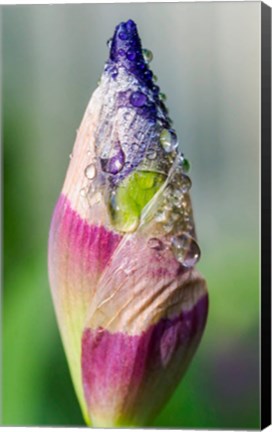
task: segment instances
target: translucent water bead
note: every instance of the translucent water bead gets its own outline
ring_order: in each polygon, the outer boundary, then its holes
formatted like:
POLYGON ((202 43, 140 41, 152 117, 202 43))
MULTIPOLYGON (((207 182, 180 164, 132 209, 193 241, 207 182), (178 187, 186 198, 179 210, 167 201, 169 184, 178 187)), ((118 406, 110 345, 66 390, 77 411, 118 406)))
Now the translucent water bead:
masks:
POLYGON ((121 171, 124 166, 125 162, 125 155, 122 149, 120 147, 118 151, 113 157, 110 158, 100 159, 101 163, 102 170, 110 174, 115 175, 121 171))
POLYGON ((130 97, 130 103, 135 107, 141 107, 145 105, 147 101, 147 96, 141 92, 139 91, 135 91, 134 93, 133 91, 130 97))
POLYGON ((179 154, 177 157, 178 161, 178 165, 184 173, 188 173, 190 170, 190 163, 188 159, 184 158, 184 156, 183 154, 179 154))
POLYGON ((95 178, 96 174, 96 168, 94 164, 89 164, 91 165, 88 165, 85 169, 84 173, 86 177, 90 180, 93 180, 95 178))
POLYGON ((178 140, 176 134, 171 130, 167 129, 163 129, 160 134, 160 142, 162 146, 167 153, 170 153, 177 149, 178 145, 178 140))
POLYGON ((153 54, 150 50, 146 49, 143 49, 142 52, 144 60, 146 63, 150 63, 151 62, 153 58, 153 54))
POLYGON ((200 258, 200 253, 201 255, 200 249, 197 243, 191 236, 185 232, 172 238, 171 244, 172 250, 178 262, 180 262, 184 267, 191 268, 197 263, 200 258))
POLYGON ((188 159, 184 158, 182 164, 182 168, 185 173, 189 172, 190 168, 190 161, 189 163, 188 159))

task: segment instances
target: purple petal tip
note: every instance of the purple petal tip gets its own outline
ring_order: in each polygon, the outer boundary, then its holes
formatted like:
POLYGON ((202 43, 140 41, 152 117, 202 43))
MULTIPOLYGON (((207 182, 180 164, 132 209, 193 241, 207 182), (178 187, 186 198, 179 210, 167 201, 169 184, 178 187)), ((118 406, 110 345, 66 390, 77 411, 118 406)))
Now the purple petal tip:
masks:
POLYGON ((120 62, 125 63, 130 66, 131 62, 135 64, 139 61, 144 61, 142 53, 141 41, 139 37, 136 24, 131 20, 130 20, 125 23, 120 23, 115 29, 114 35, 112 39, 110 53, 110 59, 115 62, 120 62))
MULTIPOLYGON (((120 23, 115 29, 113 37, 110 41, 110 53, 107 68, 111 73, 114 79, 115 77, 115 67, 119 68, 120 66, 125 68, 129 73, 134 75, 141 83, 141 85, 145 86, 151 89, 155 87, 152 78, 153 74, 149 68, 147 63, 144 58, 141 42, 135 22, 131 20, 127 20, 129 21, 120 23)), ((156 92, 156 87, 153 91, 156 92)))

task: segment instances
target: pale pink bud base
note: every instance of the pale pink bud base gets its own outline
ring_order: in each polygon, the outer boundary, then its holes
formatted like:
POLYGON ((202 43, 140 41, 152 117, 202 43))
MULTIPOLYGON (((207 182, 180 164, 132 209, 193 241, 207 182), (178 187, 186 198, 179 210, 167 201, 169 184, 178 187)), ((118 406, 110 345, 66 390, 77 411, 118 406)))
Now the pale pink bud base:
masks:
POLYGON ((178 384, 188 365, 199 343, 206 321, 208 306, 208 297, 205 292, 189 310, 183 310, 179 315, 172 319, 164 318, 138 335, 130 335, 120 332, 113 333, 101 328, 94 330, 87 328, 84 332, 82 340, 82 364, 83 384, 86 401, 93 425, 100 427, 137 426, 141 425, 147 426, 169 398, 178 384))

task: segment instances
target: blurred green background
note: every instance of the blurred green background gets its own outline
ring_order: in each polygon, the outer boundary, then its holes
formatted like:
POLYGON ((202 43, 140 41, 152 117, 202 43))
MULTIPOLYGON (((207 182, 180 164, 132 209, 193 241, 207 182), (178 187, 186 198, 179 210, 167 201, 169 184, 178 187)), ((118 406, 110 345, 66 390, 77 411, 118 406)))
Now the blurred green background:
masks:
POLYGON ((53 208, 61 189, 77 129, 90 96, 95 87, 107 56, 106 42, 119 22, 131 18, 136 21, 144 46, 153 51, 152 69, 159 79, 158 83, 169 99, 167 103, 184 152, 192 164, 192 196, 202 257, 198 267, 207 279, 210 293, 210 310, 206 330, 198 351, 185 377, 171 400, 155 421, 154 427, 258 428, 259 422, 259 195, 260 33, 260 3, 219 3, 66 5, 58 6, 3 6, 2 10, 4 215, 3 364, 3 425, 84 425, 73 390, 54 315, 47 275, 47 243, 50 220, 53 208))

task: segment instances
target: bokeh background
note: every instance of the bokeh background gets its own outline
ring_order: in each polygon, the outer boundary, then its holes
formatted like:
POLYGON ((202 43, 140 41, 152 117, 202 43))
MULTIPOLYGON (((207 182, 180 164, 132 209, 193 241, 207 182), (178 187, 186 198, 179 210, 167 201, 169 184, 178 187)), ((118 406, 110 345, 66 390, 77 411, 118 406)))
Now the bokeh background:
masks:
POLYGON ((73 390, 54 315, 47 275, 47 245, 49 225, 53 208, 61 189, 78 127, 91 94, 95 88, 107 56, 106 42, 119 22, 131 18, 136 21, 144 47, 153 50, 152 69, 159 79, 158 84, 168 97, 167 103, 184 152, 191 162, 192 194, 202 259, 198 266, 207 279, 210 293, 210 310, 206 330, 200 346, 185 377, 171 400, 154 422, 154 426, 166 427, 257 428, 259 419, 259 206, 260 63, 260 3, 219 3, 66 5, 56 6, 2 6, 3 95, 4 231, 3 348, 3 425, 84 425, 73 390))

